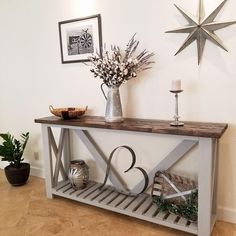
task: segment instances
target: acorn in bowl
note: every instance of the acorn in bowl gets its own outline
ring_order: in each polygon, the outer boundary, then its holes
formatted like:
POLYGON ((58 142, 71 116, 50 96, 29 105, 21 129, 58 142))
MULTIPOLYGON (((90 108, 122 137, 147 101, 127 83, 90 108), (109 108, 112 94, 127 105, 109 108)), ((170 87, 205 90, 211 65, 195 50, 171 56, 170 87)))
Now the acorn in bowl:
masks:
POLYGON ((87 105, 85 108, 77 107, 61 108, 53 108, 53 107, 51 104, 49 107, 50 112, 54 115, 60 117, 64 119, 70 119, 77 118, 83 115, 84 115, 87 110, 87 105))

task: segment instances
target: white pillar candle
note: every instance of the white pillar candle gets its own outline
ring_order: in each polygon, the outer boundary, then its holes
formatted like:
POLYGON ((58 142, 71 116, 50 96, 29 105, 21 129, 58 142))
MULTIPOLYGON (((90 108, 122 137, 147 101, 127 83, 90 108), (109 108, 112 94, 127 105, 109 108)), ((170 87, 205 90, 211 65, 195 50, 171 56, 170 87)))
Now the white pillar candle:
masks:
POLYGON ((172 91, 176 91, 181 90, 181 80, 172 80, 172 84, 171 89, 172 91))

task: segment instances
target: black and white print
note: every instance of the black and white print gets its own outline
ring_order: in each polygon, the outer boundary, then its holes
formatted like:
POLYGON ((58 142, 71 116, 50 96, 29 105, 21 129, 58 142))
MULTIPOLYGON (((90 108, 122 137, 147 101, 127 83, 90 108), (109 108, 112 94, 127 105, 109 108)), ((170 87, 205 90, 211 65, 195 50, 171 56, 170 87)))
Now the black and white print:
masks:
POLYGON ((59 22, 59 33, 60 39, 61 55, 61 59, 62 63, 67 63, 82 62, 89 61, 89 57, 96 52, 101 53, 102 46, 101 25, 101 15, 93 15, 95 16, 90 16, 83 18, 76 19, 59 22))
POLYGON ((92 25, 88 25, 81 28, 77 28, 70 30, 67 31, 67 39, 68 51, 68 55, 74 55, 90 53, 94 53, 94 47, 93 36, 92 25))

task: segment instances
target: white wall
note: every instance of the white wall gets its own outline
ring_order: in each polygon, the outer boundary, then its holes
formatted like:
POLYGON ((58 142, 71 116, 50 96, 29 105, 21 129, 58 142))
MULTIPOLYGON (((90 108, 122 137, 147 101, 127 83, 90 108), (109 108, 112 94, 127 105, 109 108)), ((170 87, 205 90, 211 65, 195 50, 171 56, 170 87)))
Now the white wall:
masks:
MULTIPOLYGON (((145 72, 137 79, 122 86, 121 91, 123 103, 124 116, 129 117, 165 119, 172 119, 174 108, 174 97, 168 92, 172 79, 181 79, 185 90, 180 96, 180 111, 182 119, 197 121, 222 122, 229 123, 229 128, 221 140, 220 145, 219 187, 219 204, 221 218, 230 221, 236 222, 236 177, 234 173, 236 168, 236 148, 236 112, 234 108, 236 80, 235 60, 236 56, 236 25, 216 32, 230 51, 226 52, 207 41, 201 66, 197 65, 196 47, 195 43, 191 45, 178 56, 173 56, 185 39, 186 35, 182 34, 164 34, 166 30, 177 28, 187 23, 173 6, 175 2, 191 12, 196 12, 198 1, 177 0, 163 1, 149 0, 145 1, 125 0, 114 1, 104 0, 49 0, 0 0, 0 27, 1 31, 0 50, 0 79, 1 83, 0 104, 1 111, 0 120, 0 131, 18 134, 22 131, 30 131, 31 139, 26 151, 26 159, 37 169, 43 168, 42 145, 40 125, 34 123, 34 119, 49 115, 48 107, 51 103, 54 107, 63 106, 88 105, 90 109, 88 114, 97 115, 104 115, 105 102, 99 88, 100 83, 99 79, 94 79, 87 66, 81 63, 62 65, 60 61, 60 54, 58 30, 58 21, 72 19, 100 13, 102 17, 102 27, 103 41, 108 44, 115 44, 124 47, 132 35, 137 31, 137 39, 141 40, 140 49, 145 48, 156 53, 156 62, 151 70, 145 72), (40 152, 40 161, 34 161, 34 152, 40 152)), ((148 169, 168 153, 169 148, 176 145, 179 141, 175 138, 169 140, 168 145, 159 138, 157 143, 153 136, 144 135, 140 136, 128 134, 122 135, 117 132, 113 135, 102 132, 94 133, 101 146, 107 154, 116 146, 124 143, 132 145, 142 159, 138 163, 148 169), (158 151, 153 147, 158 146, 158 151)), ((102 174, 81 144, 74 144, 74 157, 81 155, 90 160, 92 171, 92 177, 104 178, 102 174)), ((176 169, 190 175, 190 172, 196 173, 197 167, 197 158, 194 151, 188 161, 187 157, 176 169)), ((224 9, 217 19, 221 21, 235 20, 236 1, 229 0, 224 9)), ((221 2, 220 0, 205 0, 206 9, 208 13, 221 2)), ((131 185, 137 180, 132 174, 129 179, 131 185)))

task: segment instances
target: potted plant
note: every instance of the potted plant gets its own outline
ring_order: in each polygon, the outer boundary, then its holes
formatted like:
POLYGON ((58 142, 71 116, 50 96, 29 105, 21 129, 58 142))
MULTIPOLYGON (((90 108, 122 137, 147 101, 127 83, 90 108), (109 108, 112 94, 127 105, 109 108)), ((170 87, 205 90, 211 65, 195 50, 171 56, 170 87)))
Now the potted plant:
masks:
POLYGON ((0 146, 0 156, 2 157, 1 161, 8 161, 9 165, 4 168, 5 174, 10 184, 14 186, 18 186, 22 185, 26 183, 28 179, 30 171, 30 164, 26 163, 23 162, 24 158, 22 157, 27 143, 29 138, 29 134, 28 132, 26 133, 22 133, 19 140, 18 140, 12 135, 8 133, 1 133, 0 136, 3 140, 2 144, 0 146))

